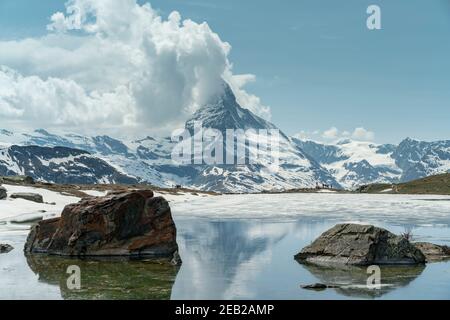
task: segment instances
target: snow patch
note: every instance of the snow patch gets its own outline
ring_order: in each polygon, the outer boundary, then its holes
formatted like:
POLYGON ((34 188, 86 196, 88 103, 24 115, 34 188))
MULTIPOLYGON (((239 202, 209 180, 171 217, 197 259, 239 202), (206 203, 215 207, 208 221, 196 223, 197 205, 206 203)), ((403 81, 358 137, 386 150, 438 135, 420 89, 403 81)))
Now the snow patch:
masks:
POLYGON ((18 228, 27 232, 30 226, 16 226, 10 224, 12 223, 23 223, 33 220, 56 217, 60 215, 65 206, 69 204, 78 202, 80 199, 76 197, 70 196, 44 189, 31 187, 18 186, 3 184, 2 186, 6 188, 9 197, 5 200, 0 200, 0 231, 4 229, 18 228), (11 199, 10 196, 13 193, 37 193, 42 195, 45 203, 42 204, 22 199, 11 199), (49 204, 51 203, 55 203, 55 205, 49 204))

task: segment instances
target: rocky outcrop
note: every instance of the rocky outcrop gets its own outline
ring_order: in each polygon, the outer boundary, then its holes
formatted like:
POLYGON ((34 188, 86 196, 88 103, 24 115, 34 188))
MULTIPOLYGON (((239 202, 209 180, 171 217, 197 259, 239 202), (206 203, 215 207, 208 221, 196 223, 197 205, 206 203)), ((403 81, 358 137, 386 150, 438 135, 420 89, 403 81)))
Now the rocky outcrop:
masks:
POLYGON ((182 263, 178 257, 178 246, 176 242, 176 229, 168 202, 163 198, 153 196, 152 190, 138 190, 109 194, 104 197, 92 197, 81 200, 79 203, 66 206, 60 218, 41 221, 30 232, 25 247, 25 252, 77 257, 96 256, 122 256, 160 258, 171 260, 175 263, 182 263))
POLYGON ((13 199, 22 199, 38 203, 43 203, 43 199, 42 195, 35 193, 14 193, 9 196, 13 199))
POLYGON ((0 254, 7 253, 8 253, 14 249, 11 245, 5 244, 0 244, 0 254))
POLYGON ((419 243, 414 243, 414 246, 420 250, 425 256, 428 262, 435 262, 450 259, 450 247, 446 246, 442 246, 430 243, 422 242, 417 242, 419 243))
POLYGON ((426 259, 423 253, 405 238, 394 234, 384 229, 368 225, 348 224, 339 224, 324 233, 310 245, 306 247, 299 253, 294 258, 301 263, 310 263, 322 265, 337 264, 364 266, 367 265, 412 265, 425 263, 426 259))
POLYGON ((3 183, 7 183, 19 185, 28 185, 33 184, 35 183, 33 178, 29 176, 22 176, 16 175, 18 176, 0 176, 0 182, 3 183))
POLYGON ((0 186, 0 200, 3 200, 7 198, 7 191, 4 187, 0 186))

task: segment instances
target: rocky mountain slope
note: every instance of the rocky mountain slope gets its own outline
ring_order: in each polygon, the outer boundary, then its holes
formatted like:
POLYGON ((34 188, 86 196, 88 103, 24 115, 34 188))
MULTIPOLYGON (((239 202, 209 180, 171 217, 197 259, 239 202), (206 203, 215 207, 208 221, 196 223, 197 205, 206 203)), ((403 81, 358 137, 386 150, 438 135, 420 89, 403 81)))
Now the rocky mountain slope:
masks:
POLYGON ((39 181, 43 181, 62 184, 67 183, 85 184, 108 183, 123 183, 130 184, 137 183, 138 179, 130 176, 118 170, 110 165, 105 161, 92 155, 85 151, 63 147, 18 146, 14 145, 9 147, 0 147, 0 176, 19 175, 24 175, 31 176, 39 181))

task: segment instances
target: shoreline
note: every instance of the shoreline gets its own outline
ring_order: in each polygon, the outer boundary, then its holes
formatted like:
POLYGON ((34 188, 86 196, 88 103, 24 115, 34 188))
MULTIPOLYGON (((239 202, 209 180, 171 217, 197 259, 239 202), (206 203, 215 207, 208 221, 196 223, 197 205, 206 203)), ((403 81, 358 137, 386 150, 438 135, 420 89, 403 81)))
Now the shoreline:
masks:
POLYGON ((46 190, 60 193, 64 195, 69 195, 80 198, 94 196, 91 192, 106 193, 110 191, 131 190, 141 189, 144 190, 151 190, 158 194, 180 195, 188 193, 211 196, 232 195, 285 194, 353 194, 351 195, 364 194, 395 195, 425 195, 450 196, 450 193, 442 192, 403 192, 387 189, 388 184, 373 185, 387 187, 379 191, 373 191, 363 192, 356 190, 330 189, 322 188, 304 188, 284 190, 265 190, 258 192, 241 193, 237 192, 232 193, 208 191, 188 188, 164 188, 146 184, 135 184, 131 185, 119 184, 59 184, 38 182, 32 183, 13 183, 9 182, 3 184, 8 186, 20 186, 46 190))

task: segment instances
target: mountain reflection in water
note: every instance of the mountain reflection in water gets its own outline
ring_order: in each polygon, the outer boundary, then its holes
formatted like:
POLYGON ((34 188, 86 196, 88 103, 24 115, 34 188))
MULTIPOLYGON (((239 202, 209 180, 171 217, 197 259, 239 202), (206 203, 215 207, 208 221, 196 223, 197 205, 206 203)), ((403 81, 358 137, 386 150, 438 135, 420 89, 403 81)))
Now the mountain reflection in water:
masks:
MULTIPOLYGON (((450 297, 450 262, 435 263, 416 267, 381 267, 382 290, 371 290, 366 287, 367 275, 365 268, 327 268, 298 264, 293 256, 329 228, 346 220, 307 219, 276 221, 271 220, 243 219, 220 220, 216 219, 183 217, 177 219, 178 241, 183 264, 180 268, 148 261, 110 260, 81 260, 37 255, 25 257, 21 250, 26 236, 13 237, 0 234, 0 241, 10 241, 16 249, 6 255, 0 256, 0 268, 6 277, 0 277, 0 287, 5 288, 0 293, 0 298, 79 299, 311 299, 439 299, 450 297), (69 276, 66 272, 69 265, 78 265, 81 270, 81 290, 68 290, 66 282, 69 276), (319 291, 304 290, 299 286, 319 282, 341 287, 319 291)), ((412 229, 416 239, 448 244, 449 227, 422 227, 415 225, 384 224, 373 222, 377 225, 399 234, 406 229, 412 229)))

